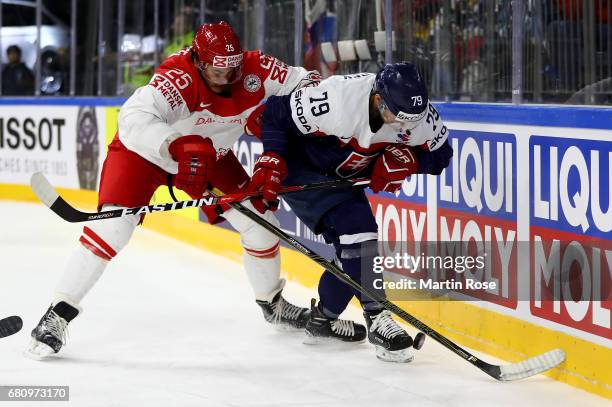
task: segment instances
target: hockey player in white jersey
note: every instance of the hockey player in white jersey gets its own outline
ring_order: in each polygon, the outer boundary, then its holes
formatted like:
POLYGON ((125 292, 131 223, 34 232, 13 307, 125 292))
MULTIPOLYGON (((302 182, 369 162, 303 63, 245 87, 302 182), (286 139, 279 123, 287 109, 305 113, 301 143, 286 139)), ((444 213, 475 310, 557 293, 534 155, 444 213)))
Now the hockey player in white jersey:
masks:
MULTIPOLYGON (((406 177, 416 173, 440 174, 452 158, 452 149, 447 141, 448 131, 435 107, 429 103, 427 89, 414 65, 406 63, 386 65, 377 75, 368 73, 330 77, 315 87, 296 90, 291 95, 268 98, 260 127, 254 133, 260 135, 264 145, 264 152, 256 164, 250 189, 263 191, 263 198, 255 201, 256 207, 262 211, 275 208, 280 184, 303 184, 338 178, 366 176, 371 178, 370 188, 375 192, 396 192, 406 177)), ((283 197, 298 217, 316 234, 320 234, 335 247, 337 261, 345 273, 383 298, 386 294, 374 285, 373 260, 377 254, 377 224, 363 189, 347 189, 300 192, 283 197)), ((367 337, 376 348, 377 357, 386 361, 407 362, 413 359, 411 348, 421 348, 424 336, 419 335, 414 339, 391 318, 391 313, 369 298, 354 290, 326 270, 319 283, 319 303, 312 302, 311 314, 305 330, 312 343, 325 338, 358 343, 367 337), (361 302, 367 327, 354 322, 338 319, 354 294, 361 302)))
MULTIPOLYGON (((99 208, 106 209, 147 205, 156 188, 167 184, 168 175, 172 175, 173 184, 195 198, 201 196, 208 187, 215 187, 228 194, 244 190, 248 185, 249 178, 230 148, 243 132, 243 126, 262 100, 270 96, 287 94, 296 88, 319 80, 318 73, 287 65, 258 51, 243 51, 238 39, 228 23, 203 24, 195 34, 192 46, 172 55, 159 66, 149 84, 136 90, 121 108, 118 132, 111 144, 103 167, 99 191, 99 208)), ((65 343, 66 326, 81 312, 81 301, 99 279, 108 264, 127 244, 136 226, 144 219, 135 215, 94 222, 84 227, 78 246, 68 261, 49 308, 33 331, 28 355, 39 359, 58 352, 65 343)), ((280 278, 279 239, 233 209, 207 207, 204 211, 211 223, 227 220, 240 233, 244 254, 244 266, 256 300, 268 322, 282 326, 300 329, 304 327, 310 311, 287 302, 281 294, 285 281, 280 278)), ((267 213, 263 218, 273 223, 277 222, 273 215, 267 213)))

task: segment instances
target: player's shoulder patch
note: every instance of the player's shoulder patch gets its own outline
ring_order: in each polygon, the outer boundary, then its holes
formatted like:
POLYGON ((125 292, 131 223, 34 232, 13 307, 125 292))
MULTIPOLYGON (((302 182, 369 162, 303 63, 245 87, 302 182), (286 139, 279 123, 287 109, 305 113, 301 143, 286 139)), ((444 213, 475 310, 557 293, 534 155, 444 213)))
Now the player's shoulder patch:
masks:
POLYGON ((244 77, 243 84, 243 86, 245 90, 251 93, 255 93, 256 92, 260 89, 262 84, 261 80, 258 75, 253 74, 249 74, 244 77))
POLYGON ((242 72, 243 76, 241 83, 244 90, 250 94, 257 93, 263 87, 263 83, 267 75, 267 73, 260 67, 261 53, 258 51, 246 51, 244 55, 242 72))

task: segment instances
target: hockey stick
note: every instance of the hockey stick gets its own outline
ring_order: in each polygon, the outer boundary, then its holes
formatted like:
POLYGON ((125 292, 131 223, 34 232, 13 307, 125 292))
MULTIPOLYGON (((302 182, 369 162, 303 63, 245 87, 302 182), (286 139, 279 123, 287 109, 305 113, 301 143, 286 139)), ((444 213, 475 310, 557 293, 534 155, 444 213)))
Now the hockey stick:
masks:
POLYGON ((271 224, 243 205, 238 202, 231 202, 229 205, 269 231, 294 248, 301 252, 354 289, 373 299, 379 304, 450 350, 495 379, 501 381, 512 381, 532 376, 553 368, 565 360, 565 352, 561 349, 555 349, 516 363, 501 365, 495 365, 487 363, 461 347, 443 335, 422 322, 393 303, 380 297, 356 282, 348 275, 343 272, 338 266, 322 257, 287 234, 277 227, 271 224))
MULTIPOLYGON (((60 217, 69 222, 84 222, 133 215, 138 215, 176 210, 193 207, 211 206, 234 202, 239 202, 260 195, 262 192, 248 192, 225 195, 221 197, 210 196, 197 199, 128 208, 124 208, 98 212, 83 212, 73 207, 57 193, 46 177, 42 173, 38 172, 32 175, 30 182, 32 190, 41 201, 60 217)), ((370 180, 363 178, 355 178, 343 180, 333 180, 310 184, 285 187, 280 190, 281 194, 294 192, 305 191, 322 188, 334 188, 367 185, 370 180)))
POLYGON ((18 316, 11 316, 1 319, 0 320, 0 338, 6 337, 14 334, 20 331, 23 325, 22 319, 18 316))

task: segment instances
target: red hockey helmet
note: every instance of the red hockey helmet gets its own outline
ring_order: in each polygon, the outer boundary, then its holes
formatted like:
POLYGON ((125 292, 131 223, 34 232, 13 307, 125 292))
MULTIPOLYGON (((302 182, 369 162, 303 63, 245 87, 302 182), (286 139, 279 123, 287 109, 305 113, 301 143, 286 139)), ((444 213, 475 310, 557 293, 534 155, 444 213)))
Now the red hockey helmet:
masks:
POLYGON ((230 25, 224 21, 214 24, 204 24, 200 26, 195 35, 192 44, 192 48, 197 57, 196 65, 204 73, 207 65, 220 70, 230 69, 232 73, 228 80, 230 84, 240 79, 243 60, 243 51, 238 38, 230 25))

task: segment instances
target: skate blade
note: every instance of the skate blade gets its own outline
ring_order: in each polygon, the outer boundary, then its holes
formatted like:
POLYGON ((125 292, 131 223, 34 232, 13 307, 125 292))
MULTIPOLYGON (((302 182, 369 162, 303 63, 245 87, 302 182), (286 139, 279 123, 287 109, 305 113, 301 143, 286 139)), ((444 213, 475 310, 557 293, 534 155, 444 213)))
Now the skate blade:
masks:
POLYGON ((33 338, 29 346, 23 353, 24 356, 31 359, 40 361, 49 359, 55 355, 54 350, 49 346, 45 344, 34 339, 33 338))
POLYGON ((304 332, 304 327, 300 328, 299 328, 287 323, 269 323, 272 325, 273 329, 279 332, 288 333, 304 332))
POLYGON ((323 345, 346 346, 350 346, 364 343, 366 339, 358 341, 344 341, 337 339, 329 337, 325 337, 315 336, 306 331, 306 336, 302 342, 303 344, 310 345, 323 345))
POLYGON ((401 363, 408 363, 413 361, 414 355, 410 347, 402 350, 390 351, 380 346, 375 345, 376 351, 376 357, 381 360, 386 362, 401 363))

